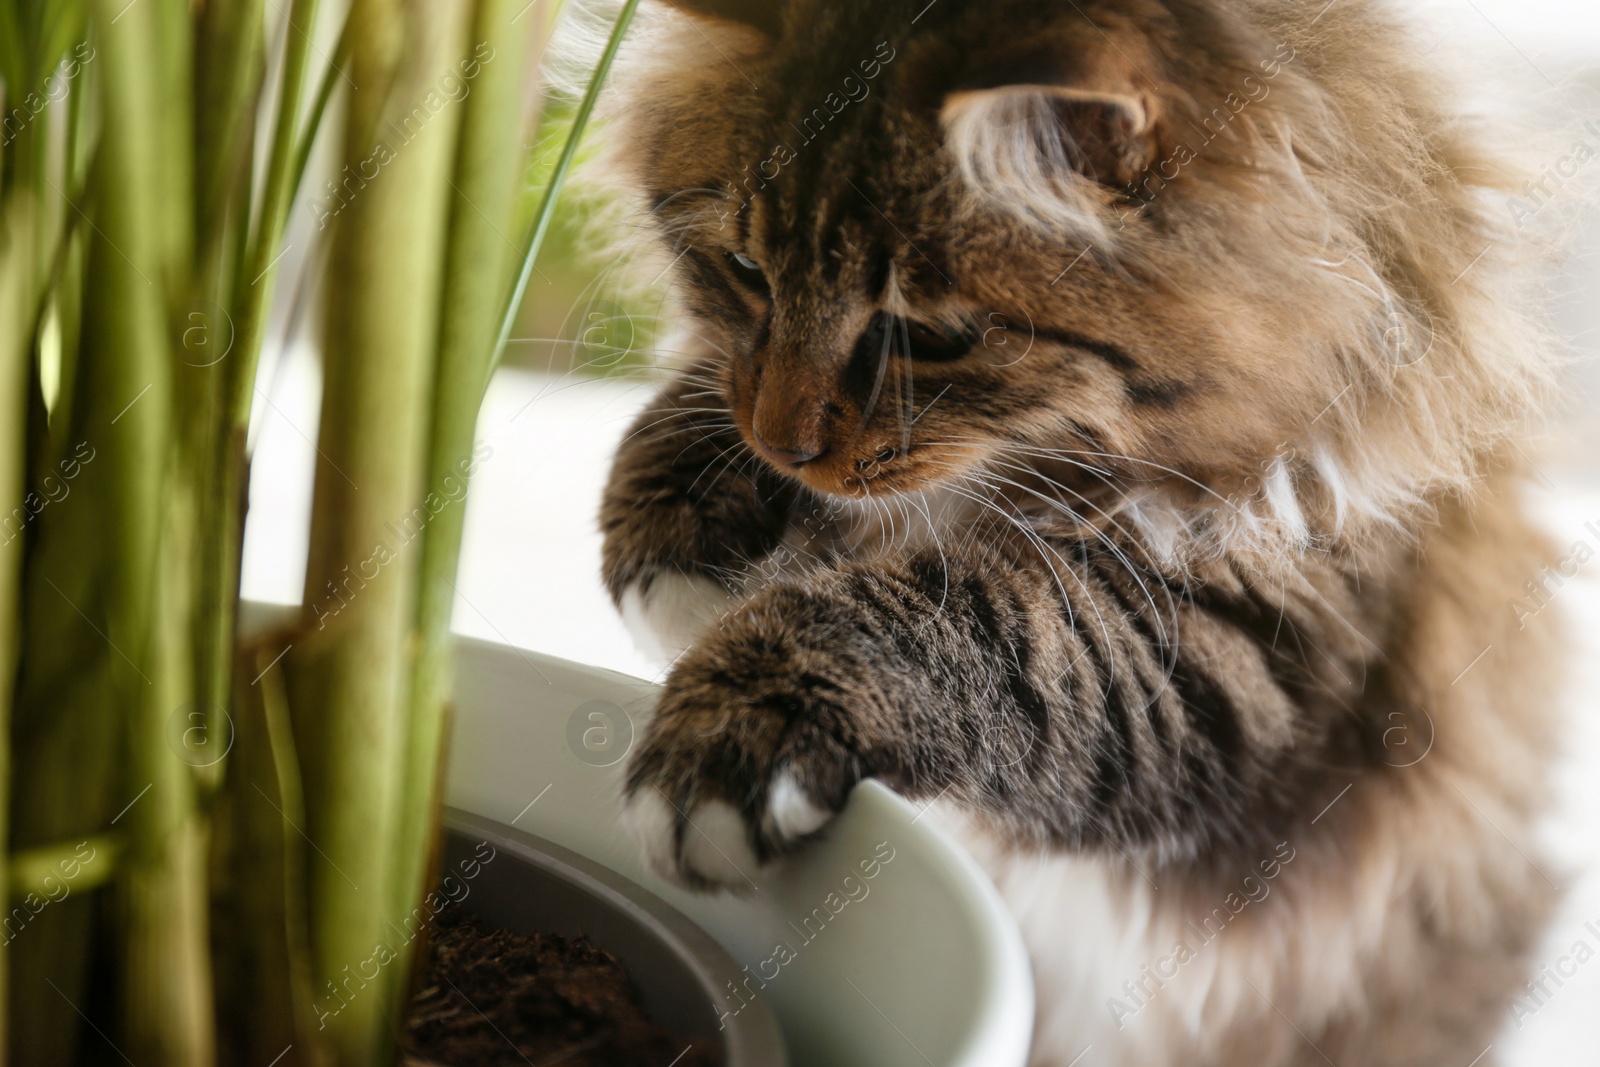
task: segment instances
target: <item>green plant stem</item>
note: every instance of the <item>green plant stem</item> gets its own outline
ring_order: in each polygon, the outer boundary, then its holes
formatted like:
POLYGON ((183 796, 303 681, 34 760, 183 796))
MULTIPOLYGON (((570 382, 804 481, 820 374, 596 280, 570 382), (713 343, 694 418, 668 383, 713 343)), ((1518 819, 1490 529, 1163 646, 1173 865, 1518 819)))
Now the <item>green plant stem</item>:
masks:
MULTIPOLYGON (((218 298, 199 307, 200 327, 210 332, 214 344, 230 343, 232 348, 219 365, 207 369, 206 413, 209 432, 203 437, 204 451, 199 455, 203 538, 196 625, 197 692, 210 717, 212 731, 226 729, 222 711, 229 699, 248 480, 246 440, 254 388, 287 217, 300 177, 295 168, 295 148, 301 136, 311 137, 316 126, 302 136, 300 114, 317 22, 318 0, 295 0, 289 10, 272 143, 254 230, 250 230, 248 167, 254 162, 246 155, 244 178, 234 183, 242 192, 228 213, 221 193, 227 178, 227 156, 212 164, 218 173, 202 190, 218 196, 210 214, 201 213, 217 230, 206 235, 208 260, 215 259, 218 298), (244 252, 236 272, 222 273, 227 225, 241 228, 244 252), (232 299, 221 299, 221 285, 232 285, 232 299), (214 313, 225 306, 223 321, 214 313)), ((259 46, 259 7, 219 29, 219 39, 243 56, 259 46)), ((212 137, 230 145, 227 131, 212 131, 212 137)), ((218 74, 222 87, 233 87, 236 79, 218 74)), ((212 779, 221 767, 208 769, 212 779)), ((233 122, 244 125, 242 113, 233 122)))
POLYGON ((249 226, 249 204, 238 199, 246 169, 254 163, 249 151, 253 146, 253 112, 262 76, 264 29, 264 0, 236 0, 205 5, 196 15, 195 134, 195 228, 200 237, 198 250, 201 270, 231 283, 231 277, 219 267, 230 225, 249 226))
MULTIPOLYGON (((335 223, 328 282, 339 297, 330 302, 326 333, 323 403, 305 601, 308 606, 304 635, 290 655, 291 696, 298 748, 303 753, 308 832, 327 860, 310 864, 310 921, 316 992, 322 998, 370 964, 376 945, 393 945, 396 857, 419 551, 414 539, 427 522, 423 473, 454 151, 461 110, 458 104, 416 114, 464 54, 465 11, 455 6, 400 0, 356 0, 351 12, 351 72, 357 85, 389 88, 351 93, 343 159, 355 169, 382 145, 385 165, 352 196, 335 223)), ((325 1023, 336 1063, 356 1067, 383 1062, 390 1052, 402 972, 391 963, 349 990, 348 1003, 325 1023)))
POLYGON ((120 839, 107 835, 95 835, 76 842, 38 847, 14 854, 9 859, 6 883, 9 897, 12 901, 22 900, 30 894, 44 900, 63 899, 72 893, 84 893, 107 883, 117 871, 117 855, 121 847, 120 839))
POLYGON ((583 133, 591 117, 606 79, 637 9, 639 0, 626 0, 615 22, 606 46, 573 119, 568 136, 550 178, 523 245, 522 262, 513 288, 505 304, 491 366, 497 366, 514 329, 517 316, 531 279, 540 250, 554 218, 554 210, 576 157, 583 133))
MULTIPOLYGON (((525 8, 525 0, 480 0, 472 39, 495 48, 495 60, 477 78, 468 104, 456 162, 451 237, 442 305, 439 357, 435 384, 427 488, 451 501, 430 521, 424 541, 417 612, 418 654, 413 674, 399 871, 400 913, 406 913, 423 887, 434 815, 438 810, 440 763, 452 670, 451 619, 467 508, 460 492, 481 460, 473 447, 478 411, 514 314, 506 312, 503 301, 512 247, 503 230, 515 213, 518 176, 522 160, 520 84, 531 36, 511 21, 525 8)), ((559 194, 610 66, 638 3, 631 0, 621 12, 604 57, 594 75, 532 226, 532 235, 524 251, 515 302, 523 292, 557 204, 559 194)))
POLYGON ((318 999, 312 981, 313 968, 306 897, 306 847, 298 828, 306 824, 304 784, 292 729, 283 679, 270 662, 263 664, 259 677, 262 716, 268 735, 282 818, 284 893, 284 937, 288 995, 298 1035, 308 1049, 301 1062, 308 1064, 325 1062, 326 1053, 312 1024, 318 999))
POLYGON ((340 80, 340 71, 348 62, 350 51, 350 20, 347 13, 331 62, 324 71, 316 93, 300 134, 290 172, 291 197, 302 185, 305 172, 321 126, 322 119, 332 95, 340 80))
MULTIPOLYGON (((184 447, 199 501, 199 576, 194 617, 195 691, 207 717, 207 737, 224 737, 229 729, 226 708, 230 698, 244 505, 245 431, 236 427, 231 394, 234 378, 225 360, 245 357, 229 313, 240 263, 232 253, 239 240, 249 235, 256 102, 261 90, 265 33, 263 0, 232 0, 206 5, 197 11, 194 92, 194 202, 191 206, 196 232, 194 293, 179 323, 180 384, 186 387, 186 406, 194 413, 184 447)), ((206 786, 215 786, 225 766, 220 762, 199 770, 206 786)))
MULTIPOLYGON (((21 500, 26 486, 29 360, 31 352, 33 299, 31 213, 21 196, 12 196, 0 205, 0 500, 21 500)), ((4 853, 9 843, 11 731, 14 682, 20 654, 19 612, 24 539, 0 527, 0 881, 15 876, 18 864, 8 864, 4 853)), ((0 942, 0 1067, 6 1061, 7 1029, 4 1011, 7 997, 9 953, 0 942)))
POLYGON ((132 1060, 184 1067, 206 1067, 214 1060, 204 860, 204 832, 195 806, 193 771, 168 747, 168 724, 193 700, 190 609, 194 508, 192 489, 175 476, 174 393, 166 316, 169 282, 182 291, 189 247, 188 181, 171 155, 175 143, 190 144, 186 123, 172 115, 170 65, 187 66, 189 51, 170 4, 123 5, 122 0, 97 0, 105 123, 93 188, 97 227, 104 240, 93 249, 89 285, 99 301, 85 328, 87 410, 104 443, 103 498, 108 520, 103 543, 105 637, 128 661, 114 673, 105 723, 122 722, 126 738, 123 785, 127 795, 144 794, 122 817, 129 844, 117 882, 115 915, 120 938, 119 1043, 132 1060))
POLYGON ((514 216, 522 157, 522 91, 531 42, 527 27, 512 22, 527 0, 479 0, 469 47, 492 49, 490 62, 481 64, 466 101, 452 187, 451 226, 441 304, 438 356, 434 384, 426 488, 449 502, 428 524, 423 543, 417 610, 418 653, 413 676, 402 817, 397 913, 407 914, 421 893, 439 798, 440 757, 451 672, 450 625, 466 510, 465 492, 469 477, 481 460, 474 453, 474 434, 494 352, 495 325, 516 249, 505 235, 514 216))
POLYGON ((294 0, 288 13, 282 77, 264 187, 256 227, 246 252, 244 267, 235 280, 234 321, 239 345, 239 358, 229 363, 228 403, 235 425, 248 423, 257 365, 264 336, 282 238, 295 187, 295 148, 300 138, 300 113, 317 22, 318 0, 294 0))

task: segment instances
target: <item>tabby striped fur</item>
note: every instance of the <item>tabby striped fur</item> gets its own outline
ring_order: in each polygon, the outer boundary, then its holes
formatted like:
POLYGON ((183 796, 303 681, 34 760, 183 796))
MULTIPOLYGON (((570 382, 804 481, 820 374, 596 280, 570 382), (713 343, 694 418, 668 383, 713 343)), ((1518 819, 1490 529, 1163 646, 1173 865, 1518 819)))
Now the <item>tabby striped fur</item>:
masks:
POLYGON ((1548 358, 1541 333, 1519 313, 1507 248, 1483 197, 1516 178, 1475 144, 1382 6, 1369 0, 1000 0, 682 1, 652 15, 621 77, 609 161, 678 284, 690 329, 673 376, 621 445, 602 509, 605 578, 615 598, 679 656, 628 770, 628 816, 657 867, 698 888, 742 884, 742 872, 820 834, 858 781, 872 776, 935 808, 992 871, 1028 935, 1041 994, 1035 1065, 1468 1065, 1491 1044, 1556 894, 1531 842, 1555 727, 1548 717, 1561 645, 1554 611, 1523 627, 1506 605, 1551 557, 1517 509, 1517 443, 1543 392, 1548 358), (1270 865, 1271 893, 1235 912, 1239 882, 1270 865), (1214 941, 1197 935, 1222 905, 1231 919, 1214 941))

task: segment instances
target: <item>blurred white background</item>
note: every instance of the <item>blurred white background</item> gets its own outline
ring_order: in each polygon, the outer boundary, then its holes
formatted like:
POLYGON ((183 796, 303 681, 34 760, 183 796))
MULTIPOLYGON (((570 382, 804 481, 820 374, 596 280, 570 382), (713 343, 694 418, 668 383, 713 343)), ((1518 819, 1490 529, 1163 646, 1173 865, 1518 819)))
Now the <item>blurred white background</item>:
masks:
MULTIPOLYGON (((461 632, 648 677, 654 668, 636 653, 599 584, 599 540, 594 517, 611 452, 651 387, 645 382, 504 370, 490 391, 478 434, 495 451, 474 480, 455 624, 461 632)), ((1485 74, 1475 85, 1514 120, 1524 108, 1530 125, 1548 122, 1553 114, 1577 136, 1582 120, 1600 118, 1600 3, 1590 0, 1420 0, 1410 6, 1426 21, 1429 48, 1485 74), (1520 86, 1510 93, 1490 88, 1504 80, 1520 86)), ((318 385, 314 353, 293 345, 278 359, 264 359, 263 391, 271 397, 259 421, 246 552, 245 595, 290 604, 300 601, 317 427, 318 385)), ((1565 391, 1568 404, 1537 461, 1541 475, 1531 503, 1564 546, 1586 537, 1584 522, 1600 520, 1600 419, 1595 403, 1600 377, 1600 219, 1591 213, 1550 297, 1558 327, 1577 357, 1565 391)), ((1564 866, 1546 872, 1571 895, 1538 958, 1553 965, 1581 940, 1600 952, 1600 939, 1583 927, 1590 920, 1600 929, 1600 878, 1593 873, 1600 851, 1600 573, 1598 560, 1560 591, 1561 606, 1573 614, 1586 649, 1574 694, 1569 759, 1558 783, 1564 795, 1563 815, 1550 826, 1552 846, 1564 866)), ((1527 1067, 1551 1064, 1600 1064, 1600 967, 1600 960, 1579 969, 1533 1017, 1509 1026, 1486 1060, 1527 1067)))

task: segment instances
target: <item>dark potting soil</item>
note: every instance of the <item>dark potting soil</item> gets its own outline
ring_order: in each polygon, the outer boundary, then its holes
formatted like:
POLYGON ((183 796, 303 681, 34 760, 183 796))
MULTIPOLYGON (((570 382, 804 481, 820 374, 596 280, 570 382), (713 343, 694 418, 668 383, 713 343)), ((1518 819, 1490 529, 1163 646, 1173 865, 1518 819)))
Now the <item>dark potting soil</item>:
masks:
POLYGON ((720 1051, 671 1032, 647 1019, 621 962, 585 939, 487 929, 468 913, 440 913, 429 964, 412 1005, 405 1042, 407 1067, 547 1067, 721 1067, 720 1051))

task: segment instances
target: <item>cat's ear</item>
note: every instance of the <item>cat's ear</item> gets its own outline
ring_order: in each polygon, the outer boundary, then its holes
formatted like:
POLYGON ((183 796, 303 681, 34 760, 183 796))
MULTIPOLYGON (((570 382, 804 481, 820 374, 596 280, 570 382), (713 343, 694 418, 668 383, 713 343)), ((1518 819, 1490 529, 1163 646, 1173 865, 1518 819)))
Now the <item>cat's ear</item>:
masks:
POLYGON ((1022 172, 1070 170, 1111 186, 1131 185, 1158 159, 1160 103, 1154 88, 1132 64, 1114 49, 1042 48, 1009 55, 995 62, 970 64, 944 98, 940 116, 950 147, 961 156, 1012 156, 1022 172))
POLYGON ((664 0, 669 6, 685 13, 739 23, 756 29, 771 37, 777 38, 781 32, 783 0, 664 0))

